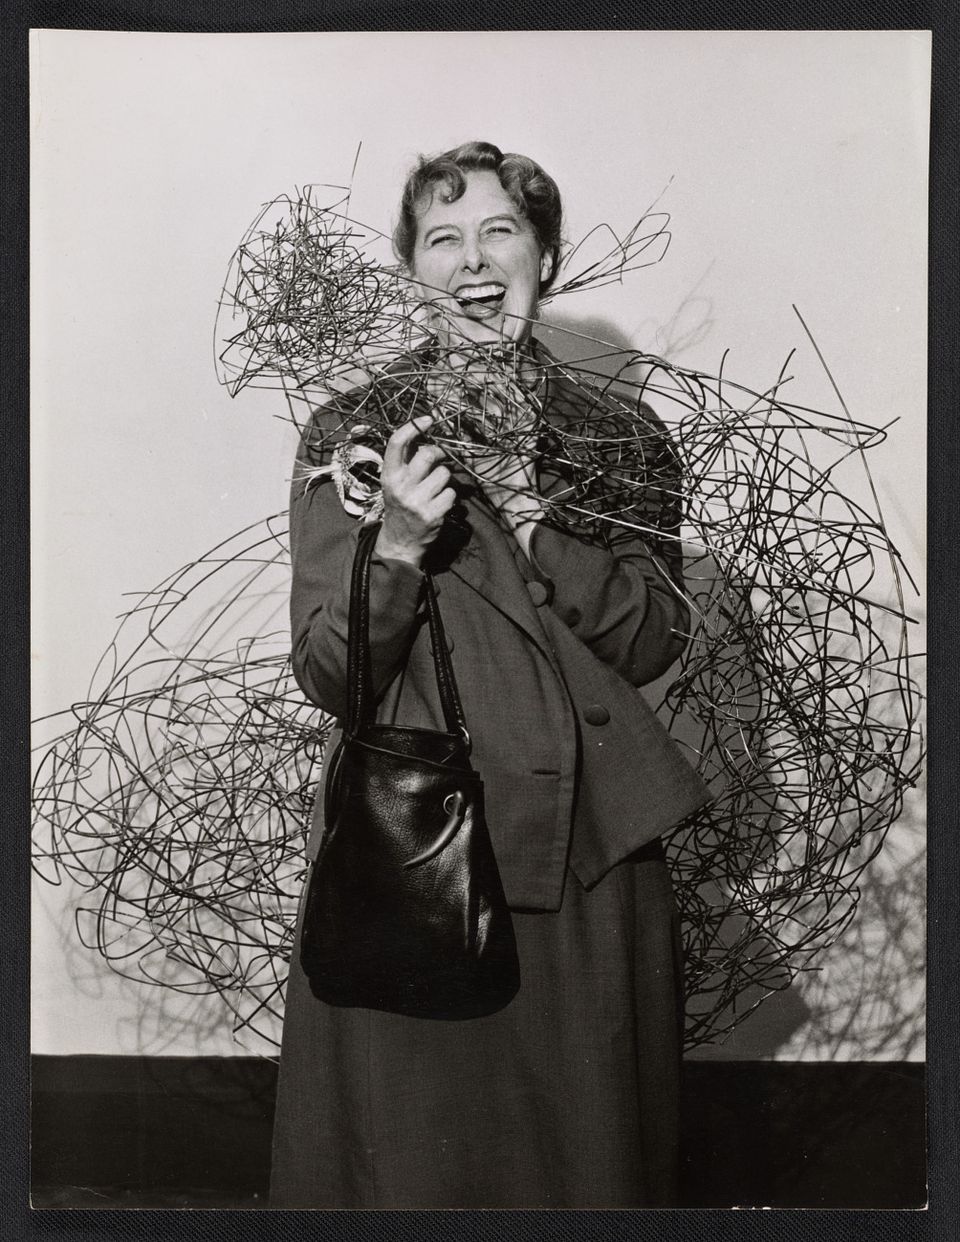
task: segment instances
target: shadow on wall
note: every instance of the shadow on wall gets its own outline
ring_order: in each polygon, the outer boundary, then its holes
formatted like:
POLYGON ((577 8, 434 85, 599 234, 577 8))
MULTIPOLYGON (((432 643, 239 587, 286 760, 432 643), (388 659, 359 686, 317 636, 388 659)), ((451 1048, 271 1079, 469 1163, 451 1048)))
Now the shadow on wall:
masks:
MULTIPOLYGON (((597 348, 598 343, 628 353, 647 352, 680 364, 682 354, 702 344, 710 335, 715 324, 712 299, 697 294, 713 267, 712 261, 666 323, 651 318, 640 321, 630 336, 611 320, 601 317, 569 316, 563 312, 563 301, 558 302, 556 314, 552 304, 547 307, 545 318, 536 328, 536 336, 565 362, 582 363, 594 358, 595 369, 602 374, 614 375, 617 365, 616 356, 597 348)), ((635 369, 624 373, 624 378, 636 380, 638 376, 635 369)))
POLYGON ((881 852, 863 874, 858 914, 822 963, 820 970, 800 980, 811 1016, 785 1049, 792 1059, 892 1060, 922 1059, 924 1054, 925 902, 926 862, 923 788, 914 791, 881 852))
POLYGON ((692 1059, 822 1061, 902 1061, 924 1059, 925 902, 926 872, 924 793, 922 785, 912 791, 878 855, 867 866, 859 879, 860 899, 853 919, 834 944, 815 959, 811 969, 800 974, 786 991, 774 993, 722 1043, 694 1051, 692 1059))
MULTIPOLYGON (((791 983, 783 972, 770 971, 764 987, 750 987, 737 998, 736 1012, 745 1013, 758 1006, 723 1042, 693 1050, 692 1059, 899 1060, 923 1057, 922 994, 925 962, 923 928, 925 878, 922 791, 913 790, 878 856, 869 863, 859 880, 860 903, 850 924, 833 946, 815 957, 812 966, 791 983)), ((568 319, 556 316, 553 323, 539 326, 536 334, 560 360, 634 383, 643 382, 642 369, 630 363, 638 348, 612 322, 598 318, 568 319)), ((690 294, 657 339, 665 354, 671 356, 704 340, 712 326, 710 302, 690 294)), ((744 767, 744 788, 752 783, 751 797, 738 808, 744 815, 762 820, 776 814, 777 790, 767 782, 758 787, 753 763, 744 767)), ((763 957, 775 958, 778 950, 758 928, 744 955, 746 972, 763 973, 763 957)), ((675 736, 697 753, 701 742, 698 722, 681 717, 669 724, 675 736)), ((729 944, 752 933, 745 920, 731 919, 723 927, 723 939, 729 944)), ((709 597, 711 566, 702 556, 697 561, 695 591, 709 597)), ((644 689, 653 704, 661 702, 671 676, 644 689)), ((751 700, 750 686, 736 691, 741 712, 751 700)), ((766 857, 777 830, 758 835, 766 857)), ((719 905, 725 902, 725 886, 721 875, 714 898, 719 905)), ((709 851, 710 843, 700 839, 697 852, 709 851)), ((729 740, 736 747, 736 729, 729 740)))
MULTIPOLYGON (((77 933, 77 912, 95 907, 96 896, 67 883, 53 890, 37 885, 34 906, 42 906, 49 921, 48 942, 56 947, 56 960, 50 960, 50 979, 68 979, 71 990, 87 1001, 101 1006, 102 1020, 97 1024, 98 1040, 104 1052, 156 1056, 172 1053, 181 1056, 201 1055, 235 1046, 238 1052, 262 1050, 253 1038, 248 1050, 232 1041, 233 1017, 219 996, 197 989, 193 994, 184 990, 186 980, 194 975, 181 962, 155 953, 148 962, 149 978, 141 968, 136 953, 126 961, 127 973, 121 975, 122 961, 110 968, 98 951, 81 941, 77 933), (50 895, 61 903, 58 909, 50 895)), ((34 964, 35 988, 40 995, 47 985, 43 955, 34 964)), ((35 1022, 41 1021, 46 1008, 42 1003, 35 1005, 35 1022)), ((36 1029, 33 1038, 40 1044, 47 1042, 44 1031, 36 1029)), ((55 1043, 63 1033, 49 1032, 55 1043)))

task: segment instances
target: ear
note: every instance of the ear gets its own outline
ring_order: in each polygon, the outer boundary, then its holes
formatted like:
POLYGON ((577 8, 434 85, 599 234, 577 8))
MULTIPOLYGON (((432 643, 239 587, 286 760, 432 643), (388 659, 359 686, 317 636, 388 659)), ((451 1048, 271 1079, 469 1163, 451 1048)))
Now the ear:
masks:
POLYGON ((552 265, 551 258, 551 254, 546 250, 542 250, 540 258, 540 279, 541 285, 549 277, 552 265))

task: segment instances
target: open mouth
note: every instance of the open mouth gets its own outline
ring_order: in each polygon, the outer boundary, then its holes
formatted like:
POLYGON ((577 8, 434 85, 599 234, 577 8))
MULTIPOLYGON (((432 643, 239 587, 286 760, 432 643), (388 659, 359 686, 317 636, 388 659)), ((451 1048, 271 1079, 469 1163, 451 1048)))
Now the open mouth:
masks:
POLYGON ((457 288, 455 294, 458 305, 462 312, 473 318, 486 318, 496 314, 501 308, 507 288, 498 283, 486 283, 479 285, 464 285, 457 288))

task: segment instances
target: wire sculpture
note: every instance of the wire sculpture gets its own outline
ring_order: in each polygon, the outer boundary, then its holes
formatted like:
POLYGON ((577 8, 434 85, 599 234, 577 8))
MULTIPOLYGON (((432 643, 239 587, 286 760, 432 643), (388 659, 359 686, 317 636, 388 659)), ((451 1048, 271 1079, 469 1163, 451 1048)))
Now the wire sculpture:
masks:
MULTIPOLYGON (((839 936, 856 911, 859 881, 920 771, 919 699, 909 669, 901 558, 886 535, 873 486, 871 510, 844 496, 844 471, 869 472, 866 455, 887 432, 839 414, 793 405, 784 398, 787 370, 764 392, 648 355, 591 343, 592 358, 558 366, 586 395, 577 420, 561 429, 541 423, 538 391, 509 349, 450 359, 434 346, 428 381, 403 363, 425 346, 436 309, 383 257, 384 235, 351 219, 348 189, 309 187, 264 206, 233 256, 217 318, 218 374, 233 397, 247 386, 276 387, 299 428, 315 406, 348 410, 320 448, 314 474, 334 473, 342 501, 359 519, 376 512, 378 456, 391 430, 420 407, 442 412, 432 437, 469 470, 479 444, 530 453, 567 481, 548 501, 549 518, 610 542, 624 529, 641 529, 668 561, 672 525, 681 514, 685 587, 693 621, 687 649, 667 684, 652 689, 658 709, 709 784, 715 800, 667 840, 684 923, 689 1047, 724 1037, 772 991, 784 988, 839 936)), ((122 622, 70 726, 43 744, 35 782, 37 871, 54 884, 69 876, 90 894, 76 913, 79 936, 120 972, 185 991, 219 993, 231 1011, 235 1036, 251 1030, 276 1043, 304 864, 302 850, 329 722, 306 701, 292 679, 285 622, 288 569, 285 516, 278 513, 225 541, 141 596, 122 622)), ((663 257, 669 243, 667 216, 646 214, 624 239, 600 229, 568 253, 549 301, 607 283, 663 257)))

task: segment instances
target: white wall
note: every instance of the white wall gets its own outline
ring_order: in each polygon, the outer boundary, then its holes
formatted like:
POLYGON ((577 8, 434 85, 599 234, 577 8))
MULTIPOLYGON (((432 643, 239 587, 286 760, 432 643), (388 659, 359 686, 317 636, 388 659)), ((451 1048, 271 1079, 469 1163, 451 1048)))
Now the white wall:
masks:
MULTIPOLYGON (((878 423, 901 420, 871 462, 889 527, 917 577, 922 576, 925 406, 925 225, 929 37, 917 32, 181 35, 41 31, 32 44, 34 637, 35 715, 81 700, 128 592, 146 588, 232 531, 285 506, 292 438, 269 394, 251 393, 232 403, 214 375, 212 335, 216 301, 230 254, 261 203, 308 181, 346 183, 361 143, 352 199, 355 216, 388 230, 402 177, 415 155, 479 136, 534 156, 555 176, 565 193, 570 238, 603 221, 625 230, 655 200, 672 215, 673 243, 664 262, 618 285, 565 302, 562 311, 603 321, 634 345, 713 372, 728 347, 727 373, 760 390, 772 382, 789 350, 798 345, 796 398, 836 408, 790 305, 795 302, 814 331, 854 416, 878 423)), ((869 882, 863 912, 820 974, 771 1004, 720 1055, 895 1058, 921 1055, 922 806, 915 798, 869 882)), ((119 980, 70 942, 71 892, 39 885, 35 899, 34 1044, 36 1052, 229 1052, 235 1049, 216 1009, 119 980)))

